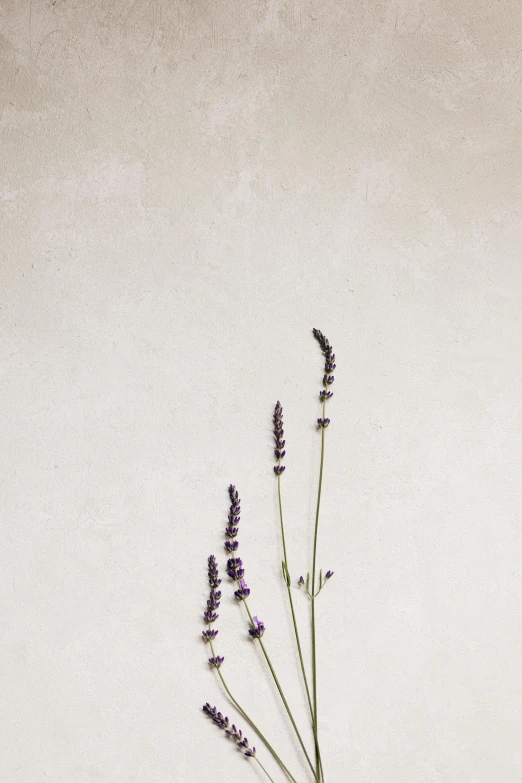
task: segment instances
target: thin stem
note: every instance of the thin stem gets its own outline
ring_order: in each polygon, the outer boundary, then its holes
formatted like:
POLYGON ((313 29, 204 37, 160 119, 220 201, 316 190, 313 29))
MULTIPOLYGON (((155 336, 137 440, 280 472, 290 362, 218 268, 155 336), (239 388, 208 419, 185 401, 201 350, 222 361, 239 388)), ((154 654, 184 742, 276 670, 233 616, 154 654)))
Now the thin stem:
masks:
MULTIPOLYGON (((322 776, 322 764, 320 760, 320 751, 316 731, 316 726, 308 681, 304 661, 293 601, 291 587, 288 583, 289 581, 289 574, 287 553, 283 517, 281 490, 281 475, 277 474, 277 480, 278 500, 284 561, 286 571, 285 576, 285 582, 291 611, 294 630, 298 651, 301 669, 306 691, 314 735, 314 739, 316 758, 319 758, 321 769, 321 778, 322 776)), ((279 465, 281 461, 279 458, 279 465)))
MULTIPOLYGON (((292 783, 297 783, 294 777, 289 771, 276 752, 254 722, 237 701, 234 697, 229 688, 222 673, 220 668, 216 667, 216 670, 223 686, 229 698, 238 711, 254 730, 257 734, 268 750, 292 783)), ((213 657, 217 657, 216 656, 212 639, 209 640, 213 657)), ((261 764, 257 758, 255 759, 261 764)))
MULTIPOLYGON (((300 734, 285 696, 263 642, 261 638, 259 638, 259 642, 267 663, 270 669, 271 673, 280 695, 295 732, 307 761, 317 783, 320 783, 320 779, 314 768, 300 734)), ((246 599, 243 599, 252 627, 256 627, 249 608, 246 599)))
POLYGON ((263 765, 256 756, 254 758, 257 762, 265 774, 271 782, 271 783, 275 783, 273 779, 263 765))
MULTIPOLYGON (((325 433, 325 427, 321 426, 321 454, 315 524, 313 553, 311 595, 311 615, 312 637, 312 669, 313 691, 314 727, 314 735, 318 739, 318 718, 317 695, 317 671, 316 648, 315 594, 315 585, 318 529, 322 486, 324 459, 325 433)), ((325 416, 326 401, 323 400, 322 411, 322 417, 324 422, 325 416)), ((316 770, 319 771, 320 767, 320 759, 316 752, 316 770)))

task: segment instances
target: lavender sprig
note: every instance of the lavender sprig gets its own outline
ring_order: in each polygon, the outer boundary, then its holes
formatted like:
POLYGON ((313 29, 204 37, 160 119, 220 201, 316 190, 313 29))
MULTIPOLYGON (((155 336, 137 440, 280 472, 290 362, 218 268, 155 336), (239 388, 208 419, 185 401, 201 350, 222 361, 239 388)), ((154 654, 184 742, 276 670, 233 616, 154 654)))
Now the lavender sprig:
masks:
MULTIPOLYGON (((264 623, 261 623, 262 633, 259 627, 259 621, 253 618, 247 601, 250 591, 244 578, 244 569, 242 559, 236 556, 227 560, 227 572, 231 580, 237 583, 238 588, 234 593, 237 600, 244 603, 250 622, 249 634, 253 638, 258 640, 271 673, 307 761, 314 775, 316 783, 320 783, 320 775, 315 771, 297 726, 262 639, 265 629, 264 623)), ((237 516, 240 509, 240 500, 235 486, 231 484, 229 488, 229 494, 231 501, 230 513, 227 521, 236 527, 239 520, 237 516)), ((278 484, 280 481, 280 474, 278 474, 278 484)), ((228 538, 228 527, 225 532, 228 538)))
MULTIPOLYGON (((333 373, 336 368, 335 355, 328 339, 319 329, 313 328, 313 336, 318 341, 325 359, 323 382, 323 387, 319 393, 319 397, 322 404, 322 416, 317 421, 321 434, 321 453, 315 521, 311 586, 311 594, 309 590, 309 580, 307 576, 306 590, 311 599, 312 663, 313 704, 314 724, 314 734, 316 745, 316 770, 317 776, 322 772, 318 736, 317 670, 316 652, 315 589, 318 530, 320 509, 325 447, 325 431, 330 423, 330 419, 326 417, 326 403, 333 395, 329 388, 335 380, 333 373)), ((323 585, 321 575, 318 593, 323 585)))
POLYGON ((283 425, 283 410, 280 402, 278 400, 275 408, 273 418, 275 446, 274 453, 277 463, 274 467, 274 471, 277 476, 281 475, 285 470, 285 466, 281 465, 281 461, 284 457, 286 453, 285 449, 285 445, 283 425))
POLYGON ((247 737, 243 737, 242 731, 233 724, 231 725, 228 717, 217 711, 217 707, 211 707, 208 701, 203 707, 203 711, 214 723, 236 742, 237 746, 245 756, 252 758, 256 756, 256 747, 250 747, 247 737))
POLYGON ((218 588, 221 583, 216 559, 214 555, 210 555, 208 559, 208 578, 210 589, 209 599, 207 601, 207 608, 204 613, 204 619, 208 626, 206 630, 202 632, 203 639, 209 642, 212 650, 212 655, 208 660, 209 664, 218 669, 224 661, 224 658, 216 655, 212 643, 218 634, 218 629, 210 629, 210 624, 214 623, 219 617, 216 611, 220 607, 221 592, 218 588))

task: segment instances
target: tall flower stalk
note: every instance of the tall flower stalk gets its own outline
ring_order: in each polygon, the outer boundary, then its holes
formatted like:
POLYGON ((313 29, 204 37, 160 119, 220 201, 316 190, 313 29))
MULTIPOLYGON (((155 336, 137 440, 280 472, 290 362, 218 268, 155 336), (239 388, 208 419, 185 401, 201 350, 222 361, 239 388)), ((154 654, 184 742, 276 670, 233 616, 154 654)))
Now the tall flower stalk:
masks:
MULTIPOLYGON (((312 672, 314 727, 314 735, 316 739, 316 771, 320 773, 321 765, 318 741, 318 708, 317 685, 317 657, 315 600, 317 596, 316 587, 317 549, 320 509, 324 464, 325 446, 325 432, 330 423, 330 419, 326 417, 326 403, 334 394, 329 388, 334 381, 334 377, 331 373, 336 369, 335 355, 329 341, 320 330, 314 328, 313 333, 320 346, 325 358, 325 364, 323 380, 323 387, 319 393, 319 398, 322 404, 322 416, 317 421, 321 434, 321 452, 315 521, 312 566, 311 589, 311 616, 312 638, 312 672)), ((323 588, 322 579, 320 579, 319 590, 323 588)))
MULTIPOLYGON (((248 603, 250 592, 244 577, 245 573, 243 562, 240 557, 234 556, 227 561, 227 573, 231 580, 236 583, 237 588, 234 595, 237 600, 243 602, 249 618, 250 624, 249 635, 258 641, 273 678, 282 701, 307 762, 317 783, 321 782, 315 770, 304 743, 281 685, 262 638, 265 630, 264 624, 252 616, 248 603)), ((237 534, 240 508, 240 502, 238 492, 234 485, 229 485, 229 493, 231 504, 226 531, 227 539, 224 547, 230 552, 231 527, 235 530, 234 539, 237 534)), ((238 547, 236 544, 233 551, 237 552, 238 547)), ((237 539, 233 542, 237 544, 237 539)))

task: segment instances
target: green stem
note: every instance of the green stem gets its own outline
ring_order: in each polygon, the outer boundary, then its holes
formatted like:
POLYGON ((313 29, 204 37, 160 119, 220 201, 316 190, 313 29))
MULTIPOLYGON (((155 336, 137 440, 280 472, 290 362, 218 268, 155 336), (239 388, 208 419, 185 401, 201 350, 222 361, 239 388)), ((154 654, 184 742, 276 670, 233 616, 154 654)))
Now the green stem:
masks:
POLYGON ((284 561, 286 571, 285 576, 285 582, 291 611, 294 630, 298 651, 301 669, 306 691, 314 735, 314 739, 316 758, 319 758, 322 777, 322 764, 320 760, 320 751, 316 731, 316 726, 314 718, 314 710, 312 704, 310 692, 301 645, 290 584, 289 583, 289 574, 287 553, 283 517, 281 490, 281 475, 277 474, 277 480, 278 500, 284 561))
MULTIPOLYGON (((271 673, 278 690, 281 698, 300 744, 306 759, 314 776, 316 783, 320 783, 320 779, 316 773, 298 729, 287 701, 263 642, 261 637, 258 640, 271 673)), ((256 626, 247 603, 246 599, 243 599, 252 627, 255 628, 256 626)))
MULTIPOLYGON (((317 671, 316 648, 315 592, 316 561, 317 555, 317 543, 323 472, 324 460, 325 430, 323 425, 321 428, 321 454, 315 524, 313 552, 311 595, 311 615, 312 637, 312 669, 313 691, 314 727, 314 735, 318 740, 318 718, 317 695, 317 671)), ((316 771, 319 772, 320 766, 320 758, 316 753, 316 771)), ((322 418, 325 419, 325 411, 326 401, 323 399, 322 412, 322 418)))
MULTIPOLYGON (((224 678, 220 668, 216 667, 216 670, 223 686, 230 700, 242 716, 254 730, 288 778, 293 783, 297 783, 294 777, 289 771, 279 756, 257 726, 233 696, 224 678)), ((216 656, 212 640, 210 639, 210 645, 213 657, 217 657, 216 656)), ((257 762, 262 766, 260 761, 255 757, 257 762)))
POLYGON ((256 762, 257 760, 257 762, 265 774, 271 782, 271 783, 275 783, 273 779, 263 765, 255 755, 254 758, 256 762))

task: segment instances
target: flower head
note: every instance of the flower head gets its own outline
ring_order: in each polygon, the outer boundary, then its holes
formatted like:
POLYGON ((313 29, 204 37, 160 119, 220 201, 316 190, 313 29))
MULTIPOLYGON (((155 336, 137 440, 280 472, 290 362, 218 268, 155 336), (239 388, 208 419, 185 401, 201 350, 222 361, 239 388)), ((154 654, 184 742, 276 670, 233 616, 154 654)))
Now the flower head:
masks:
POLYGON ((231 724, 228 717, 217 711, 217 707, 211 707, 208 701, 203 707, 203 712, 222 730, 226 733, 226 735, 236 742, 238 749, 242 751, 245 756, 250 757, 255 757, 256 753, 256 748, 250 746, 247 738, 243 736, 243 732, 234 725, 236 724, 231 724))
POLYGON ((230 578, 234 580, 234 581, 238 581, 243 578, 244 574, 243 563, 240 557, 231 557, 227 562, 227 572, 230 578))
POLYGON ((275 446, 274 453, 277 463, 274 469, 275 474, 279 476, 284 472, 285 467, 281 465, 281 461, 284 457, 286 453, 285 449, 285 445, 283 425, 283 410, 280 402, 277 401, 274 411, 273 417, 275 446))
POLYGON ((263 635, 265 630, 265 626, 263 622, 259 620, 257 616, 254 616, 253 619, 254 623, 253 627, 249 631, 249 635, 253 638, 259 638, 263 635))
POLYGON ((334 572, 330 570, 328 570, 325 575, 325 579, 329 579, 333 576, 334 572))
POLYGON ((242 577, 239 581, 240 585, 239 589, 235 591, 234 596, 239 600, 243 600, 247 598, 250 594, 250 590, 247 585, 244 579, 242 577))
POLYGON ((334 375, 332 374, 336 367, 335 360, 335 355, 329 341, 320 330, 314 328, 313 331, 314 336, 318 341, 325 359, 325 365, 324 369, 325 373, 323 377, 323 387, 319 395, 321 403, 332 397, 334 393, 326 389, 334 382, 334 375))
POLYGON ((209 658, 208 661, 211 666, 216 668, 219 669, 221 665, 224 661, 224 657, 218 655, 209 658))

